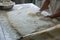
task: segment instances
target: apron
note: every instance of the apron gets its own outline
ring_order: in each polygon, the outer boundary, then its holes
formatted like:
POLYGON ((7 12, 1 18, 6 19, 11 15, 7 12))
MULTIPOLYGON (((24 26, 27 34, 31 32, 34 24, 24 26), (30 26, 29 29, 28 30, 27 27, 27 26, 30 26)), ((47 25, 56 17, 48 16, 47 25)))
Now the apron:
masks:
POLYGON ((60 0, 51 0, 49 7, 49 10, 51 14, 57 11, 57 9, 60 9, 60 0))

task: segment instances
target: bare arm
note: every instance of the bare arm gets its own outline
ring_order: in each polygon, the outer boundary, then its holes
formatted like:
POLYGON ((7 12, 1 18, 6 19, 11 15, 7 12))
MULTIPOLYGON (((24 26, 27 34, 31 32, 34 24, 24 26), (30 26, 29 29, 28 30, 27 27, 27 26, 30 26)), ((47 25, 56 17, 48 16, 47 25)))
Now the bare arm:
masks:
POLYGON ((50 18, 55 18, 60 17, 60 10, 59 9, 51 15, 50 18))
POLYGON ((40 11, 42 11, 48 8, 49 3, 50 5, 50 0, 43 0, 44 2, 41 7, 40 11))

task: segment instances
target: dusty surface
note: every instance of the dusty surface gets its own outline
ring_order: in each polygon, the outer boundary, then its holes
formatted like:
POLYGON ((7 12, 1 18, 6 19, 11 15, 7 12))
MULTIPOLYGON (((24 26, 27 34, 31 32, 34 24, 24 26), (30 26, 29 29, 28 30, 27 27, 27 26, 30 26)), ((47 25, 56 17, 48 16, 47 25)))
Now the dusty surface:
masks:
POLYGON ((60 24, 57 25, 52 27, 45 30, 34 33, 27 35, 20 40, 60 40, 60 24))
POLYGON ((15 29, 10 25, 6 16, 4 15, 6 15, 4 11, 1 11, 0 14, 0 40, 15 40, 19 38, 19 37, 15 29))
MULTIPOLYGON (((51 27, 51 26, 54 26, 55 24, 54 22, 52 22, 52 20, 51 21, 50 20, 46 21, 41 19, 43 16, 39 16, 39 17, 36 15, 36 12, 38 12, 39 11, 39 8, 36 6, 32 4, 29 4, 29 5, 28 4, 24 4, 24 5, 19 5, 22 6, 23 8, 20 9, 19 10, 12 11, 6 14, 8 15, 8 18, 9 18, 10 22, 14 26, 14 28, 16 28, 22 35, 27 35, 27 34, 30 34, 37 31, 40 31, 51 27), (27 5, 28 5, 28 6, 27 5)), ((44 13, 45 16, 47 12, 46 11, 45 12, 42 12, 42 15, 44 13)))
POLYGON ((50 28, 51 26, 54 26, 55 24, 54 22, 51 21, 40 20, 41 17, 43 16, 40 16, 40 17, 36 16, 36 12, 38 12, 39 11, 39 8, 36 6, 32 4, 17 5, 17 7, 15 7, 15 9, 11 11, 7 12, 6 11, 0 11, 0 29, 1 31, 0 34, 2 35, 0 37, 1 40, 7 39, 6 40, 15 40, 20 37, 18 35, 20 35, 20 34, 24 36, 24 35, 31 34, 31 33, 37 32, 37 31, 41 31, 41 30, 47 29, 47 28, 50 28), (2 31, 2 28, 3 28, 3 31, 2 31), (1 28, 1 27, 3 27, 1 28), (4 32, 3 32, 4 31, 4 32), (18 33, 18 34, 17 33, 18 33))

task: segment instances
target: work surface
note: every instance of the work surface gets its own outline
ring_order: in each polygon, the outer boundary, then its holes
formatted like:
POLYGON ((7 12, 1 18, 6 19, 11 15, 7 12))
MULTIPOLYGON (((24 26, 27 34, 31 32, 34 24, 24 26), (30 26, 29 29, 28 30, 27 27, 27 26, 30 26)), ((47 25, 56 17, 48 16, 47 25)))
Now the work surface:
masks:
MULTIPOLYGON (((55 25, 55 23, 51 21, 46 21, 39 19, 43 16, 37 16, 35 13, 39 11, 39 8, 33 4, 32 3, 30 4, 21 4, 15 5, 11 11, 0 11, 0 40, 17 40, 20 36, 21 33, 21 36, 25 36, 25 35, 33 33, 39 31, 49 28, 50 28, 50 27, 55 25)), ((44 11, 43 13, 48 13, 44 11)))

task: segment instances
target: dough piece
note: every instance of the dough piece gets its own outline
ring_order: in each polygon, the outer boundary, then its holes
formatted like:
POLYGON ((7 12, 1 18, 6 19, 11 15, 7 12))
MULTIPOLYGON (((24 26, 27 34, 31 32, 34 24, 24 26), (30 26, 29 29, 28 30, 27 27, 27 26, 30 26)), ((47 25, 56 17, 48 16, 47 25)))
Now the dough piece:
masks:
POLYGON ((6 2, 0 3, 0 6, 10 6, 16 4, 14 2, 10 1, 11 2, 6 2))
POLYGON ((40 16, 44 16, 39 12, 37 12, 36 15, 40 17, 40 16))
POLYGON ((34 17, 37 15, 33 13, 29 13, 28 15, 34 17))

